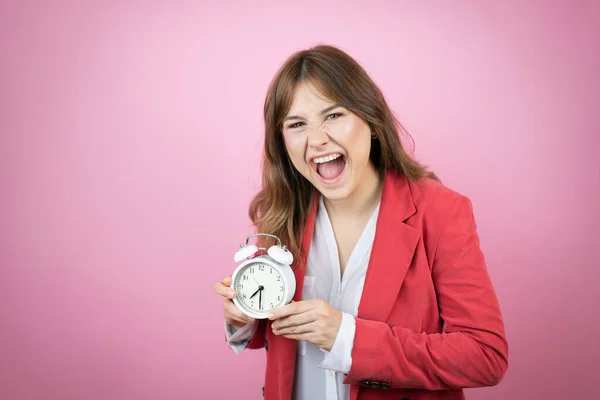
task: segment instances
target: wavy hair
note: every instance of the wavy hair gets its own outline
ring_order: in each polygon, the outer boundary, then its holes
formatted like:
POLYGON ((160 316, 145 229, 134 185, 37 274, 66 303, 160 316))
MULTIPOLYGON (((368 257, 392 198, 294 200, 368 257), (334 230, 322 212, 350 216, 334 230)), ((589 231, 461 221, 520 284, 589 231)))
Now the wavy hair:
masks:
POLYGON ((338 48, 327 45, 320 45, 292 54, 279 69, 269 86, 264 105, 264 122, 265 126, 264 153, 262 163, 262 187, 250 204, 248 212, 250 219, 259 232, 277 235, 297 259, 302 255, 302 232, 305 221, 317 193, 311 183, 294 168, 285 147, 282 135, 282 122, 290 108, 296 87, 304 82, 314 85, 325 97, 349 110, 365 121, 376 138, 371 141, 370 159, 379 171, 392 170, 405 175, 409 179, 415 181, 423 177, 438 179, 435 174, 419 163, 406 152, 400 140, 400 133, 413 140, 393 114, 380 90, 362 67, 350 55, 338 48))

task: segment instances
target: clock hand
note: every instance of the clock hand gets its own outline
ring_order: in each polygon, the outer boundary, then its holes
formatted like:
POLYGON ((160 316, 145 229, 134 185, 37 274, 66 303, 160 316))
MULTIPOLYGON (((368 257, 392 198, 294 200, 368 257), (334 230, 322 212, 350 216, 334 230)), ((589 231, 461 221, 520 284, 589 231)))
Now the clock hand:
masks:
POLYGON ((262 309, 261 303, 262 299, 262 289, 263 291, 262 285, 259 290, 259 309, 262 309))
POLYGON ((252 298, 258 293, 264 289, 264 287, 263 286, 259 286, 258 290, 252 294, 253 295, 249 298, 252 298))

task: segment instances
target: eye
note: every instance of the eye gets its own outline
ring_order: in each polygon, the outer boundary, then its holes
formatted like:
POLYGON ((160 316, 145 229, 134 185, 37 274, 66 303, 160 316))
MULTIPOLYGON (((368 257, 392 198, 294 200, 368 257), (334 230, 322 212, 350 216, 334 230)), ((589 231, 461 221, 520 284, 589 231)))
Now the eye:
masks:
POLYGON ((332 113, 327 116, 327 119, 335 119, 340 117, 343 115, 340 113, 332 113))
POLYGON ((294 123, 288 126, 288 129, 293 129, 298 128, 304 123, 300 122, 295 122, 297 123, 294 123))

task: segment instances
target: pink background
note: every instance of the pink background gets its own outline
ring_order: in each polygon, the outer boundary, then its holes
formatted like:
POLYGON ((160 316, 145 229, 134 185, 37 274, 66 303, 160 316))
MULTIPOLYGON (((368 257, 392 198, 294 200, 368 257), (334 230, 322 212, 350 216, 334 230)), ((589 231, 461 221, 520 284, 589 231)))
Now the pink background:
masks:
POLYGON ((305 0, 281 5, 279 1, 247 2, 138 2, 128 1, 66 2, 3 1, 0 12, 0 399, 157 399, 260 398, 265 355, 263 350, 237 356, 225 346, 220 298, 213 294, 212 284, 234 270, 233 253, 249 231, 247 205, 259 183, 263 99, 269 81, 280 64, 291 52, 321 42, 339 45, 359 60, 382 88, 395 112, 415 139, 417 157, 431 166, 448 185, 473 199, 482 242, 505 317, 510 347, 509 371, 498 387, 466 391, 470 399, 590 399, 598 393, 599 268, 600 168, 598 157, 600 114, 600 1, 405 1, 321 2, 305 0))

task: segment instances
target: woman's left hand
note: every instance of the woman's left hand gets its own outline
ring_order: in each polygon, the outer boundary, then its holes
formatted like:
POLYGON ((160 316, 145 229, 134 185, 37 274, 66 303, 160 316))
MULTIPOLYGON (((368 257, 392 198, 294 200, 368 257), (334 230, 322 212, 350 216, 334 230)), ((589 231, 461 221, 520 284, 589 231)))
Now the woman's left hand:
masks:
POLYGON ((325 350, 330 351, 336 339, 342 320, 342 312, 334 308, 325 301, 321 299, 308 300, 290 303, 275 310, 269 315, 269 319, 274 321, 272 325, 274 335, 282 335, 287 338, 306 341, 314 344, 325 350))

